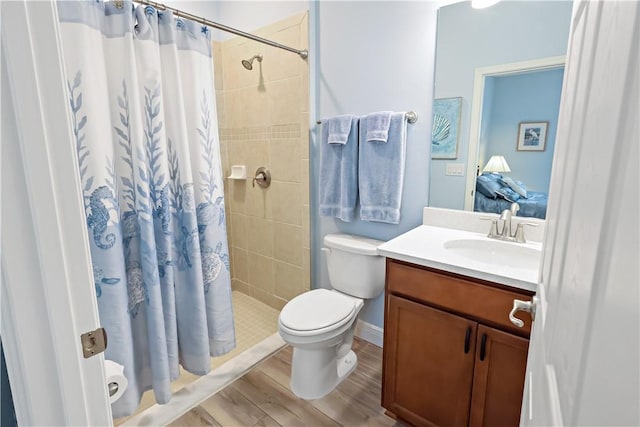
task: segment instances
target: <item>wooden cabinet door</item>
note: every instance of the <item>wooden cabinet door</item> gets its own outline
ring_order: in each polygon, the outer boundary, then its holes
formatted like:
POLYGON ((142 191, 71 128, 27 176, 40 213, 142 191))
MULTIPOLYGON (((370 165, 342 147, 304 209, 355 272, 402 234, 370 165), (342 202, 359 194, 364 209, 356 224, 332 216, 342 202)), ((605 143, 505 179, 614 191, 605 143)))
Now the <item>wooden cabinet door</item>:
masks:
POLYGON ((475 365, 469 426, 474 427, 515 427, 519 425, 522 399, 525 379, 528 345, 527 339, 484 326, 479 324, 477 332, 476 360, 475 365))
POLYGON ((473 373, 477 323, 448 313, 392 295, 388 295, 385 332, 383 383, 383 406, 400 418, 416 426, 467 426, 473 373))

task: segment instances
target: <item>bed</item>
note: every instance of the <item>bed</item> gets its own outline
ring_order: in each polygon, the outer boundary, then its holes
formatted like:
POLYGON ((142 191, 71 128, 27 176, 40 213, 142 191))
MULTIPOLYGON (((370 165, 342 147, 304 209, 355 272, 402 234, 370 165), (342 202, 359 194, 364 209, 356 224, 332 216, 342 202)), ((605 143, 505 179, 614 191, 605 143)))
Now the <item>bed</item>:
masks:
POLYGON ((526 185, 520 181, 516 181, 498 174, 482 174, 476 178, 476 188, 474 204, 474 211, 479 212, 495 213, 499 214, 504 210, 509 208, 513 202, 517 203, 520 207, 517 216, 545 219, 547 207, 548 197, 548 193, 537 192, 526 189, 526 185))

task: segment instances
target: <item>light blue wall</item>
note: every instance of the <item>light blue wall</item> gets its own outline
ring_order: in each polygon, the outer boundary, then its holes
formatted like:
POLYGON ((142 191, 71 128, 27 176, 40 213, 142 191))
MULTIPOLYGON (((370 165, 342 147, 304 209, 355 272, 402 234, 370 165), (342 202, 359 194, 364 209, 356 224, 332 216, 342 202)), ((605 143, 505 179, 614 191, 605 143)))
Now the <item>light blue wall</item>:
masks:
MULTIPOLYGON (((311 157, 312 222, 313 238, 312 243, 313 287, 329 287, 325 261, 320 251, 323 236, 328 233, 341 232, 388 240, 421 224, 422 208, 427 205, 428 193, 432 91, 436 17, 435 4, 428 2, 320 2, 315 4, 317 35, 317 108, 319 118, 348 113, 360 115, 381 110, 405 111, 414 109, 419 115, 418 123, 408 126, 407 157, 400 225, 356 221, 349 223, 327 218, 320 218, 317 213, 318 164, 319 156, 317 133, 320 129, 315 129, 311 157)), ((378 326, 383 324, 383 296, 367 303, 360 319, 378 326)))
POLYGON ((464 206, 465 177, 445 176, 445 164, 451 162, 467 164, 470 112, 475 68, 540 58, 564 55, 567 47, 572 5, 572 1, 503 1, 489 8, 477 10, 471 8, 469 1, 440 8, 438 22, 435 98, 463 97, 458 155, 456 160, 432 160, 431 173, 430 206, 460 209, 464 206))
POLYGON ((491 155, 503 155, 507 161, 511 170, 508 176, 524 182, 529 190, 548 193, 555 140, 564 68, 549 70, 503 77, 492 77, 492 95, 489 99, 491 113, 487 121, 482 122, 483 132, 486 128, 485 156, 479 160, 481 165, 485 165, 491 155), (542 152, 516 151, 516 144, 519 122, 527 122, 548 121, 546 149, 542 152))

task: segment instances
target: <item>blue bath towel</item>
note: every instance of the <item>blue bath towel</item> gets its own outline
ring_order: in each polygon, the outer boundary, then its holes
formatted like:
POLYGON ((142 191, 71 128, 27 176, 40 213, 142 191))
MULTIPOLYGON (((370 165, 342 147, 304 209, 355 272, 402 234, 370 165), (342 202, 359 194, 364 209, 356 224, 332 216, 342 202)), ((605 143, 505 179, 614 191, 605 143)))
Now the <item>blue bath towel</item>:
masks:
POLYGON ((366 130, 366 141, 377 141, 387 143, 391 117, 393 113, 390 111, 384 111, 369 114, 361 118, 361 128, 366 130))
POLYGON ((347 222, 352 221, 356 218, 356 207, 358 191, 358 129, 359 119, 352 115, 335 116, 323 121, 322 132, 319 183, 319 210, 320 216, 326 216, 335 217, 347 222), (348 129, 346 140, 343 144, 337 136, 346 132, 333 132, 334 137, 330 140, 330 132, 337 129, 348 129), (345 123, 349 124, 348 128, 344 127, 345 123))
POLYGON ((375 142, 370 142, 366 140, 367 129, 363 128, 365 122, 361 121, 360 130, 359 169, 360 215, 361 220, 382 222, 395 224, 399 223, 405 164, 406 140, 406 128, 405 113, 393 113, 391 117, 387 143, 375 142))

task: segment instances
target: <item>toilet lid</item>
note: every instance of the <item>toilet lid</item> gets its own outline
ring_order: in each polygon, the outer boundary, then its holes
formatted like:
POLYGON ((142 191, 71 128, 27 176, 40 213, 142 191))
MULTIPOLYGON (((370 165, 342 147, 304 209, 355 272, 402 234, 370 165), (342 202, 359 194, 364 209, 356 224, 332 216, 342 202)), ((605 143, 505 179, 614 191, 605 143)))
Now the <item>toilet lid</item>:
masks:
POLYGON ((355 300, 339 293, 324 289, 316 289, 302 294, 294 298, 285 305, 280 314, 280 321, 282 325, 292 330, 309 331, 325 328, 338 323, 351 315, 355 309, 355 300))

